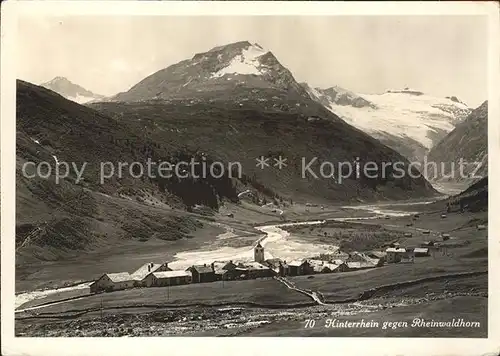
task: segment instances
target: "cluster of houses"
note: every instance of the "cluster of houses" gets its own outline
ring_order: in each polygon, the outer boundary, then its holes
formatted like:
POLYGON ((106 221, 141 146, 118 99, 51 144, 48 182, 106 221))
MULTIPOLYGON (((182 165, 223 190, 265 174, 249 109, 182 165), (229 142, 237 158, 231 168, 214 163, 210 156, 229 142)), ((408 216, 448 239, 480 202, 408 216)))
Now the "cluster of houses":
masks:
POLYGON ((405 262, 410 263, 414 262, 415 257, 422 257, 429 256, 429 248, 425 247, 408 247, 404 248, 397 246, 393 247, 386 248, 386 263, 394 263, 405 262))
MULTIPOLYGON (((403 263, 405 262, 410 263, 414 262, 415 258, 422 257, 427 257, 439 250, 446 251, 446 245, 439 242, 433 241, 425 241, 417 247, 402 247, 397 243, 391 243, 384 253, 386 263, 403 263)), ((440 234, 444 242, 450 239, 450 234, 440 234)))
POLYGON ((184 270, 173 270, 169 267, 167 262, 160 264, 150 262, 143 265, 133 273, 124 272, 104 274, 89 286, 92 293, 120 290, 141 287, 156 287, 181 285, 193 283, 204 283, 228 280, 235 280, 292 276, 309 275, 323 273, 336 273, 378 267, 386 263, 413 262, 414 257, 429 256, 429 248, 401 248, 395 244, 384 251, 376 251, 368 253, 355 252, 348 254, 339 251, 333 254, 316 258, 287 261, 276 258, 265 260, 264 255, 264 248, 259 242, 254 248, 254 262, 236 262, 230 261, 199 265, 194 265, 184 270))

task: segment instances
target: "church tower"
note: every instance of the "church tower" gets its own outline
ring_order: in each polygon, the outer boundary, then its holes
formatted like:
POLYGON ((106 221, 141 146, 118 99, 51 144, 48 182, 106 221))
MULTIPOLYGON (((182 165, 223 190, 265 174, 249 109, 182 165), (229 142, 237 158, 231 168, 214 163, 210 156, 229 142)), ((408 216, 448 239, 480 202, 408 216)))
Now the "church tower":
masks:
POLYGON ((264 250, 263 246, 259 243, 255 246, 254 251, 254 261, 259 263, 263 263, 265 261, 264 256, 264 250))

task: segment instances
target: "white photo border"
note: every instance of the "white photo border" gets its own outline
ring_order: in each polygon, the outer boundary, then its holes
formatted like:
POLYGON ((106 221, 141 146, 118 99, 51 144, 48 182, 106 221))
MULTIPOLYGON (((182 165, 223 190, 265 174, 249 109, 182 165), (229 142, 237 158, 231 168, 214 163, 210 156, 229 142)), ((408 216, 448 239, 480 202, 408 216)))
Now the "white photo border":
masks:
MULTIPOLYGON (((22 16, 110 15, 161 16, 255 16, 270 15, 283 16, 412 15, 483 15, 488 17, 489 27, 489 118, 488 122, 489 182, 496 182, 500 178, 498 160, 499 147, 500 101, 499 89, 500 77, 500 38, 499 3, 492 2, 329 2, 207 1, 26 1, 6 1, 1 4, 1 86, 0 92, 1 128, 1 269, 1 335, 2 355, 143 355, 163 355, 168 354, 191 355, 216 353, 220 356, 225 355, 309 354, 336 355, 340 353, 348 355, 471 355, 499 354, 500 350, 500 290, 500 254, 499 243, 500 219, 489 218, 489 261, 488 338, 482 339, 452 338, 294 338, 290 337, 250 338, 226 338, 223 342, 216 338, 199 338, 195 341, 182 337, 163 338, 159 337, 120 338, 23 338, 14 336, 15 210, 15 148, 16 44, 17 17, 22 16)), ((494 217, 499 214, 500 188, 495 184, 489 184, 489 214, 494 217)))

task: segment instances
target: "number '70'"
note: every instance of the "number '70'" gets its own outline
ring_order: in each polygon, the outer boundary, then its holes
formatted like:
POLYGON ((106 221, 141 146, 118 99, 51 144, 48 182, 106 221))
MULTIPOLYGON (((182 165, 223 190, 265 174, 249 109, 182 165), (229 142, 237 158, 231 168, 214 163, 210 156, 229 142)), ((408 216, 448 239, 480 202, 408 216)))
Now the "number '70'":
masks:
POLYGON ((315 320, 313 319, 307 319, 305 322, 305 328, 314 328, 315 324, 315 320))

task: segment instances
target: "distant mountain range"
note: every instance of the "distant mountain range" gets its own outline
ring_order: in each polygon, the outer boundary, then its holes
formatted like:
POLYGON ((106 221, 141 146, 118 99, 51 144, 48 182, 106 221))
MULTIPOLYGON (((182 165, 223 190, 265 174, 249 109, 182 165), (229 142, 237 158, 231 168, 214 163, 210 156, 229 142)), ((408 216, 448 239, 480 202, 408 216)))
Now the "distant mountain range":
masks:
POLYGON ((400 153, 412 161, 420 162, 433 146, 438 142, 472 111, 456 97, 441 98, 427 95, 421 92, 407 88, 400 90, 389 90, 382 94, 358 94, 336 86, 327 89, 313 88, 304 83, 304 87, 312 99, 320 103, 326 108, 336 114, 350 124, 369 134, 400 153))
MULTIPOLYGON (((109 98, 93 93, 61 76, 41 85, 55 91, 70 100, 80 103, 91 103, 95 101, 131 102, 146 101, 165 101, 190 97, 193 103, 207 99, 212 102, 222 99, 230 90, 232 98, 241 105, 247 101, 258 100, 260 106, 266 109, 282 106, 283 92, 286 96, 301 101, 305 98, 312 99, 339 118, 370 135, 401 154, 411 161, 421 162, 424 156, 460 122, 471 112, 470 108, 455 96, 440 98, 407 88, 400 90, 388 90, 382 94, 361 94, 336 86, 324 89, 311 87, 306 83, 297 83, 289 70, 281 65, 272 52, 265 50, 262 46, 245 41, 241 41, 212 49, 158 71, 136 84, 129 90, 109 98), (264 90, 278 90, 279 92, 269 96, 264 90)), ((308 102, 301 109, 312 105, 308 102)))
POLYGON ((66 78, 58 76, 47 82, 40 85, 55 92, 61 95, 67 99, 81 104, 87 103, 96 100, 101 100, 105 98, 105 96, 94 93, 84 88, 79 85, 73 83, 66 78))

